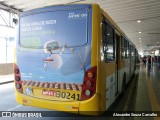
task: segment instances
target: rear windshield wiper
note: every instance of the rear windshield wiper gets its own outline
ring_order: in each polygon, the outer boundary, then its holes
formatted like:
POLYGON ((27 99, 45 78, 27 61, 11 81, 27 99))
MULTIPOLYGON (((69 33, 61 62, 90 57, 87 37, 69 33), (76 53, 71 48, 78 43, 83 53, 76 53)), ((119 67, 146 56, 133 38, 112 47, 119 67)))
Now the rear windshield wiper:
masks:
POLYGON ((61 55, 65 52, 67 45, 66 43, 62 48, 60 54, 61 55))

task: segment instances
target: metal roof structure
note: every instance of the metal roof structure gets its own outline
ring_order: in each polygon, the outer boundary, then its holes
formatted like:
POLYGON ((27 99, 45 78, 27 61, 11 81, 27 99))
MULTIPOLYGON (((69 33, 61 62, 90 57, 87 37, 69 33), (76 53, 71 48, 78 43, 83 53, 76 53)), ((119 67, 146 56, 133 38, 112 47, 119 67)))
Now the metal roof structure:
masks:
POLYGON ((42 7, 46 6, 62 4, 83 3, 96 3, 100 5, 102 9, 103 9, 108 13, 124 32, 128 37, 136 46, 139 51, 139 52, 148 51, 153 51, 160 47, 160 1, 158 0, 33 0, 0 0, 0 9, 6 10, 13 13, 17 13, 19 14, 20 12, 42 7), (138 22, 139 19, 142 22, 138 22))

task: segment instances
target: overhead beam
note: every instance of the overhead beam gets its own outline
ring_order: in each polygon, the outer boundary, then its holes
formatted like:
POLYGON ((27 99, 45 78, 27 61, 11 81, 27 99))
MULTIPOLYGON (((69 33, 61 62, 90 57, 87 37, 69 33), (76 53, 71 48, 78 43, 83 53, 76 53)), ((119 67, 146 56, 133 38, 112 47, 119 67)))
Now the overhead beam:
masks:
POLYGON ((0 2, 0 9, 10 12, 18 14, 21 12, 23 11, 20 9, 15 8, 12 6, 10 6, 4 3, 5 2, 0 2))
POLYGON ((1 26, 10 28, 14 28, 14 27, 1 24, 0 25, 1 26))

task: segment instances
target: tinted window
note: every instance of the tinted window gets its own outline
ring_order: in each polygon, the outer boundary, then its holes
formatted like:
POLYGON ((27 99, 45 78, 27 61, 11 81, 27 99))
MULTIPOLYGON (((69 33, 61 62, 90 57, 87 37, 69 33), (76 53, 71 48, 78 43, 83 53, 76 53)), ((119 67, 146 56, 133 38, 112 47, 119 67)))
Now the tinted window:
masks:
POLYGON ((21 17, 20 20, 20 43, 22 46, 29 47, 44 48, 45 44, 47 44, 52 47, 55 48, 66 45, 69 46, 79 46, 83 45, 87 43, 87 39, 88 19, 88 10, 86 9, 81 9, 77 10, 70 10, 62 11, 64 10, 58 11, 44 12, 30 15, 21 17))
POLYGON ((121 58, 124 59, 125 59, 126 55, 126 41, 123 36, 121 39, 121 58))
POLYGON ((126 57, 129 58, 130 56, 130 46, 128 40, 126 43, 126 51, 127 49, 126 53, 126 57))
POLYGON ((105 60, 105 62, 110 61, 114 61, 115 56, 114 53, 115 53, 114 46, 114 29, 105 21, 103 21, 102 28, 102 35, 103 39, 102 37, 103 41, 103 49, 105 60))
POLYGON ((135 55, 135 49, 132 45, 131 47, 131 57, 134 57, 135 55))

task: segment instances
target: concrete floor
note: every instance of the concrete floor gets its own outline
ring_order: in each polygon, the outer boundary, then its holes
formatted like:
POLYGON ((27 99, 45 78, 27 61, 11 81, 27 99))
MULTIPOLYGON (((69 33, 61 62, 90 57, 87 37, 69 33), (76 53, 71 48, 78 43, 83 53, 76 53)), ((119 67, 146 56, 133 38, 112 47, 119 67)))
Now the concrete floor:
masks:
MULTIPOLYGON (((123 112, 132 111, 145 111, 159 111, 160 114, 160 71, 157 71, 156 67, 154 64, 152 71, 150 72, 147 71, 147 67, 141 63, 140 67, 137 67, 135 74, 130 82, 127 87, 126 92, 124 96, 120 96, 116 101, 109 109, 109 111, 125 111, 123 112)), ((14 83, 8 83, 6 84, 1 84, 0 87, 0 111, 50 111, 50 110, 31 107, 18 105, 15 100, 14 87, 14 83)), ((34 118, 35 119, 40 120, 38 119, 51 120, 58 120, 63 119, 61 120, 73 119, 73 120, 78 119, 89 120, 87 119, 106 120, 156 120, 160 120, 160 117, 106 117, 107 112, 102 115, 103 116, 97 117, 84 117, 77 115, 67 113, 57 112, 53 112, 53 113, 56 117, 36 118, 34 118)), ((23 119, 25 118, 0 118, 0 120, 6 120, 10 119, 14 120, 23 119)), ((28 118, 26 118, 32 120, 33 118, 28 118)))
MULTIPOLYGON (((156 64, 153 64, 152 67, 151 72, 148 71, 148 67, 143 64, 142 64, 140 68, 140 70, 138 82, 138 87, 136 100, 136 104, 135 111, 155 111, 155 113, 158 112, 159 116, 160 116, 160 71, 156 69, 156 64)), ((160 120, 160 117, 152 117, 145 117, 145 120, 160 120)), ((135 119, 133 120, 138 120, 140 119, 135 117, 135 119)))
POLYGON ((8 74, 10 75, 0 75, 0 85, 3 84, 4 84, 8 83, 13 82, 14 78, 14 75, 12 74, 8 74))

